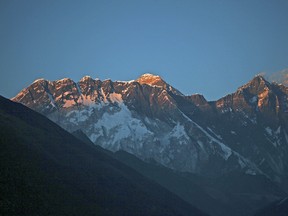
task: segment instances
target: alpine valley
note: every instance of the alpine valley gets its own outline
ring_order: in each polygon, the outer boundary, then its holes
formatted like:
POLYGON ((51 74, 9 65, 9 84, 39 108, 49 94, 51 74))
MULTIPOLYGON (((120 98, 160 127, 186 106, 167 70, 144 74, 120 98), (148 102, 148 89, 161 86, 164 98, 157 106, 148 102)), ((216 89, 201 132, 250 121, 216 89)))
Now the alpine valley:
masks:
MULTIPOLYGON (((136 170, 145 176, 163 185, 161 178, 153 177, 143 170, 143 166, 155 166, 173 173, 181 173, 182 182, 188 180, 205 189, 206 195, 231 208, 226 215, 252 215, 258 209, 268 204, 287 197, 288 186, 288 88, 283 85, 266 81, 262 76, 258 75, 246 84, 238 88, 236 92, 223 97, 216 101, 208 101, 200 94, 186 96, 163 80, 160 76, 145 74, 135 80, 125 81, 98 80, 85 75, 78 83, 68 78, 55 81, 50 81, 43 79, 36 80, 28 87, 24 89, 11 100, 22 104, 44 115, 69 132, 82 131, 84 136, 88 136, 92 143, 112 152, 123 161, 129 165, 128 158, 136 156, 132 161, 139 157, 146 165, 137 166, 135 162, 131 162, 136 170), (248 192, 252 184, 260 188, 258 192, 248 192), (234 206, 242 206, 242 210, 249 207, 246 211, 233 211, 234 206), (254 207, 248 206, 250 201, 255 203, 254 207), (263 192, 265 188, 269 188, 269 192, 263 192), (223 193, 224 187, 226 191, 224 195, 219 192, 223 193)), ((165 185, 168 189, 185 199, 185 194, 172 190, 170 185, 165 185)), ((213 215, 225 215, 222 211, 207 212, 213 215)), ((195 202, 186 197, 186 201, 195 204, 195 202)), ((200 203, 197 207, 202 208, 200 203)))

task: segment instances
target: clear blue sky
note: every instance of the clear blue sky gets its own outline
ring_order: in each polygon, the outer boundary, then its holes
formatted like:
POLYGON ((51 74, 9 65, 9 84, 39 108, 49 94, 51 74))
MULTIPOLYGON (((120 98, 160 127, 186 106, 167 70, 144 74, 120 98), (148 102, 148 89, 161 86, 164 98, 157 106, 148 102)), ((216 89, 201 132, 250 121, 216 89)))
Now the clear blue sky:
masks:
POLYGON ((160 0, 93 0, 89 1, 57 0, 0 0, 0 94, 6 97, 11 97, 38 78, 53 80, 69 77, 76 81, 86 74, 99 79, 126 80, 136 79, 140 74, 148 72, 160 75, 169 83, 185 94, 202 93, 208 100, 214 100, 234 91, 249 80, 256 74, 264 71, 269 73, 281 70, 288 67, 288 0, 160 0))

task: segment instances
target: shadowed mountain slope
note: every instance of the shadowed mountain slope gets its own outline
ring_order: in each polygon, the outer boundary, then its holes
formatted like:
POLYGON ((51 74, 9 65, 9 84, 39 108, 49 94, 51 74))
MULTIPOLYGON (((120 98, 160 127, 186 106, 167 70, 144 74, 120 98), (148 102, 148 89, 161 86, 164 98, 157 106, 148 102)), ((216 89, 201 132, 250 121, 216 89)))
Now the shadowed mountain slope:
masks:
POLYGON ((287 197, 283 199, 273 203, 267 206, 256 213, 255 216, 287 216, 288 212, 288 197, 287 197))
MULTIPOLYGON (((183 173, 164 167, 153 160, 147 161, 143 161, 131 154, 124 151, 119 151, 114 153, 104 149, 98 148, 132 168, 146 177, 158 183, 172 192, 176 194, 184 200, 202 210, 207 212, 212 216, 228 216, 232 215, 237 216, 252 216, 258 210, 269 204, 274 200, 278 200, 287 196, 288 195, 274 183, 266 177, 262 175, 250 175, 246 174, 232 173, 216 178, 209 178, 189 173, 183 173)), ((83 132, 80 130, 73 133, 73 135, 91 145, 94 145, 83 132)))
POLYGON ((205 215, 167 190, 147 179, 122 163, 106 154, 95 146, 89 145, 79 140, 43 116, 20 104, 12 102, 0 96, 0 187, 1 195, 0 199, 1 215, 205 215))

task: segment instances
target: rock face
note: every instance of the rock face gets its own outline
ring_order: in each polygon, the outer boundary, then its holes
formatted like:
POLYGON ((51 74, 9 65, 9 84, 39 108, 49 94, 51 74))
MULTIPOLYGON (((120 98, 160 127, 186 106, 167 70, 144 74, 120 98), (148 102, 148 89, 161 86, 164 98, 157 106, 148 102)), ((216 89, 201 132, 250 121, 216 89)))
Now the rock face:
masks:
POLYGON ((107 80, 103 81, 86 76, 76 83, 70 79, 64 79, 56 81, 37 80, 27 88, 23 90, 12 100, 23 104, 43 114, 70 132, 80 129, 90 138, 92 142, 112 151, 125 150, 145 160, 152 159, 172 169, 197 173, 212 176, 219 175, 232 171, 244 172, 252 175, 263 174, 275 181, 282 183, 287 181, 288 155, 287 117, 288 107, 287 99, 288 89, 282 85, 268 83, 262 76, 256 76, 249 82, 241 87, 234 93, 212 102, 208 102, 202 95, 185 96, 180 92, 165 82, 161 77, 150 74, 145 74, 134 81, 124 82, 107 80))

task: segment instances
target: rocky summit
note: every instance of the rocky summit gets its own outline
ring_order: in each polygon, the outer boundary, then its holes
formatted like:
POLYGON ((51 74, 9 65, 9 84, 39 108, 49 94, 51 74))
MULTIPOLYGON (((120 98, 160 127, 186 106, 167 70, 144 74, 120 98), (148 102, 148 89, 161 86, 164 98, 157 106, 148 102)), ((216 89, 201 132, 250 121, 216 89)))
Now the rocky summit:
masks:
POLYGON ((124 150, 144 160, 153 160, 165 166, 175 170, 196 173, 209 176, 217 176, 231 172, 239 172, 251 175, 261 174, 280 184, 287 186, 288 160, 288 134, 287 130, 288 116, 288 87, 274 83, 270 83, 261 76, 257 76, 234 92, 216 101, 207 101, 201 94, 186 96, 163 80, 159 75, 145 74, 135 80, 126 82, 106 80, 103 81, 86 76, 77 82, 67 78, 55 81, 50 81, 43 79, 36 80, 11 100, 21 103, 41 113, 70 132, 81 129, 94 143, 112 151, 124 150))

